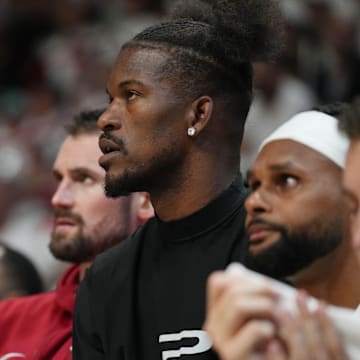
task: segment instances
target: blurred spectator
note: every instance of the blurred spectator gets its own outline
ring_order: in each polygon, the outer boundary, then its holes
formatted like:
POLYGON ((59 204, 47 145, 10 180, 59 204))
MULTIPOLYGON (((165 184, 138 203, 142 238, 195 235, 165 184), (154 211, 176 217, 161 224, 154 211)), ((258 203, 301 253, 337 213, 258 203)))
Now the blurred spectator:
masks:
POLYGON ((360 91, 359 64, 359 51, 357 47, 359 35, 359 2, 351 0, 344 1, 340 0, 306 0, 296 5, 302 9, 297 11, 298 17, 294 17, 292 11, 287 10, 290 15, 288 32, 292 41, 287 41, 285 52, 292 61, 292 68, 298 76, 306 82, 314 91, 321 102, 346 101, 351 99, 360 91))
POLYGON ((162 1, 136 1, 114 0, 104 4, 94 0, 12 0, 1 2, 0 7, 4 21, 0 26, 0 54, 0 153, 0 234, 8 244, 25 254, 32 260, 40 273, 47 289, 52 287, 65 266, 51 256, 47 248, 52 221, 52 213, 48 206, 53 188, 51 166, 63 136, 64 121, 73 113, 88 107, 101 107, 107 100, 104 90, 108 72, 121 46, 121 39, 129 37, 128 33, 151 23, 158 19, 164 8, 162 1))
POLYGON ((355 0, 306 0, 302 1, 294 0, 282 0, 284 14, 287 20, 283 53, 279 61, 275 64, 255 64, 255 91, 254 99, 246 126, 243 144, 241 151, 242 157, 241 168, 244 172, 253 161, 258 147, 262 140, 285 120, 297 112, 305 110, 322 103, 340 101, 349 101, 360 92, 360 58, 358 46, 359 42, 360 20, 360 3, 355 0))
POLYGON ((33 198, 25 198, 18 202, 11 212, 8 215, 8 219, 3 227, 1 237, 4 239, 4 243, 22 253, 32 261, 37 270, 41 275, 47 291, 55 285, 58 276, 67 266, 67 264, 53 258, 49 251, 48 246, 52 225, 53 217, 49 206, 36 197, 33 198))
POLYGON ((36 294, 43 291, 43 285, 40 276, 30 260, 20 253, 0 243, 0 300, 2 300, 14 297, 36 294))

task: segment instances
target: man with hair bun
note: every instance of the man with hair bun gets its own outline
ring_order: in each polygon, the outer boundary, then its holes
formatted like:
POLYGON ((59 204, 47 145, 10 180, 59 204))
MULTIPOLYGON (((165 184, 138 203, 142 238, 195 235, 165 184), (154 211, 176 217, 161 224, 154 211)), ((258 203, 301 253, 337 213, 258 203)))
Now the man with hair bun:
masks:
POLYGON ((240 156, 239 152, 245 122, 252 98, 252 61, 267 61, 278 49, 281 19, 277 2, 268 0, 224 0, 220 1, 179 1, 168 20, 144 30, 123 46, 113 68, 107 84, 109 106, 97 123, 103 132, 98 143, 104 155, 98 160, 106 171, 106 194, 115 197, 135 191, 146 191, 150 193, 156 216, 120 246, 98 258, 88 272, 77 299, 74 332, 74 353, 75 359, 211 359, 217 359, 207 334, 201 329, 205 312, 205 289, 207 276, 216 269, 223 269, 233 260, 242 261, 246 244, 242 239, 245 212, 243 205, 246 194, 239 171, 240 156))

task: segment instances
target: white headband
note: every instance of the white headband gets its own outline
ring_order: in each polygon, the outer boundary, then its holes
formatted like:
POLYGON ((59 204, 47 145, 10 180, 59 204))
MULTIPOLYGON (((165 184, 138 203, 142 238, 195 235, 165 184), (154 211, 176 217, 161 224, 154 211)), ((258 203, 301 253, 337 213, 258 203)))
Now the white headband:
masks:
POLYGON ((260 146, 259 153, 265 145, 276 140, 292 140, 305 145, 320 153, 334 162, 342 168, 344 168, 346 155, 349 145, 349 140, 338 129, 338 120, 331 116, 318 111, 308 111, 297 114, 278 128, 264 140, 260 146))

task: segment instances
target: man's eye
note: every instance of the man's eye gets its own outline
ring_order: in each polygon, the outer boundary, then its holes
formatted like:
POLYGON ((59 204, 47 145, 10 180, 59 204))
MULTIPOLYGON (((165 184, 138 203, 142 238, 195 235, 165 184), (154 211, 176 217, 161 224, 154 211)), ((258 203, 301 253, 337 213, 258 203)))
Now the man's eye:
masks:
POLYGON ((248 188, 252 191, 258 190, 257 189, 260 185, 260 181, 256 180, 252 180, 250 181, 246 181, 246 183, 245 183, 248 188))
POLYGON ((89 184, 89 185, 93 183, 94 182, 93 178, 87 175, 81 175, 77 176, 74 180, 77 182, 85 184, 89 184))
POLYGON ((128 90, 126 93, 126 97, 128 101, 134 100, 135 99, 139 96, 138 92, 137 92, 133 90, 128 90))
POLYGON ((91 177, 87 176, 83 179, 83 183, 88 184, 92 184, 93 183, 93 179, 91 177))
POLYGON ((282 186, 286 186, 288 188, 295 188, 298 184, 299 182, 297 178, 291 175, 282 175, 280 178, 280 183, 282 186))

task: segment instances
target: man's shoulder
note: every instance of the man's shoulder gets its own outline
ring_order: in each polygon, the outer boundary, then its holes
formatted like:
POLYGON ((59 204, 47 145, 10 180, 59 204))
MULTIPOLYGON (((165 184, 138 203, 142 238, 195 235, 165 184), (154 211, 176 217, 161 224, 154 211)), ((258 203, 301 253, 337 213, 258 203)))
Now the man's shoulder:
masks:
POLYGON ((41 328, 51 320, 51 317, 54 311, 56 295, 54 291, 49 291, 49 292, 6 300, 0 302, 0 327, 2 330, 17 329, 18 333, 23 335, 28 332, 30 328, 35 329, 41 328))
POLYGON ((5 318, 11 314, 16 314, 14 315, 19 316, 19 312, 26 314, 30 316, 36 316, 33 312, 39 311, 43 311, 47 304, 53 304, 55 300, 56 296, 55 290, 42 293, 28 296, 19 297, 2 301, 0 301, 0 308, 1 318, 5 318))
POLYGON ((12 299, 0 302, 0 359, 13 359, 28 358, 33 352, 44 340, 49 334, 49 329, 53 328, 54 320, 57 314, 56 297, 56 293, 52 291, 45 293, 12 299))

